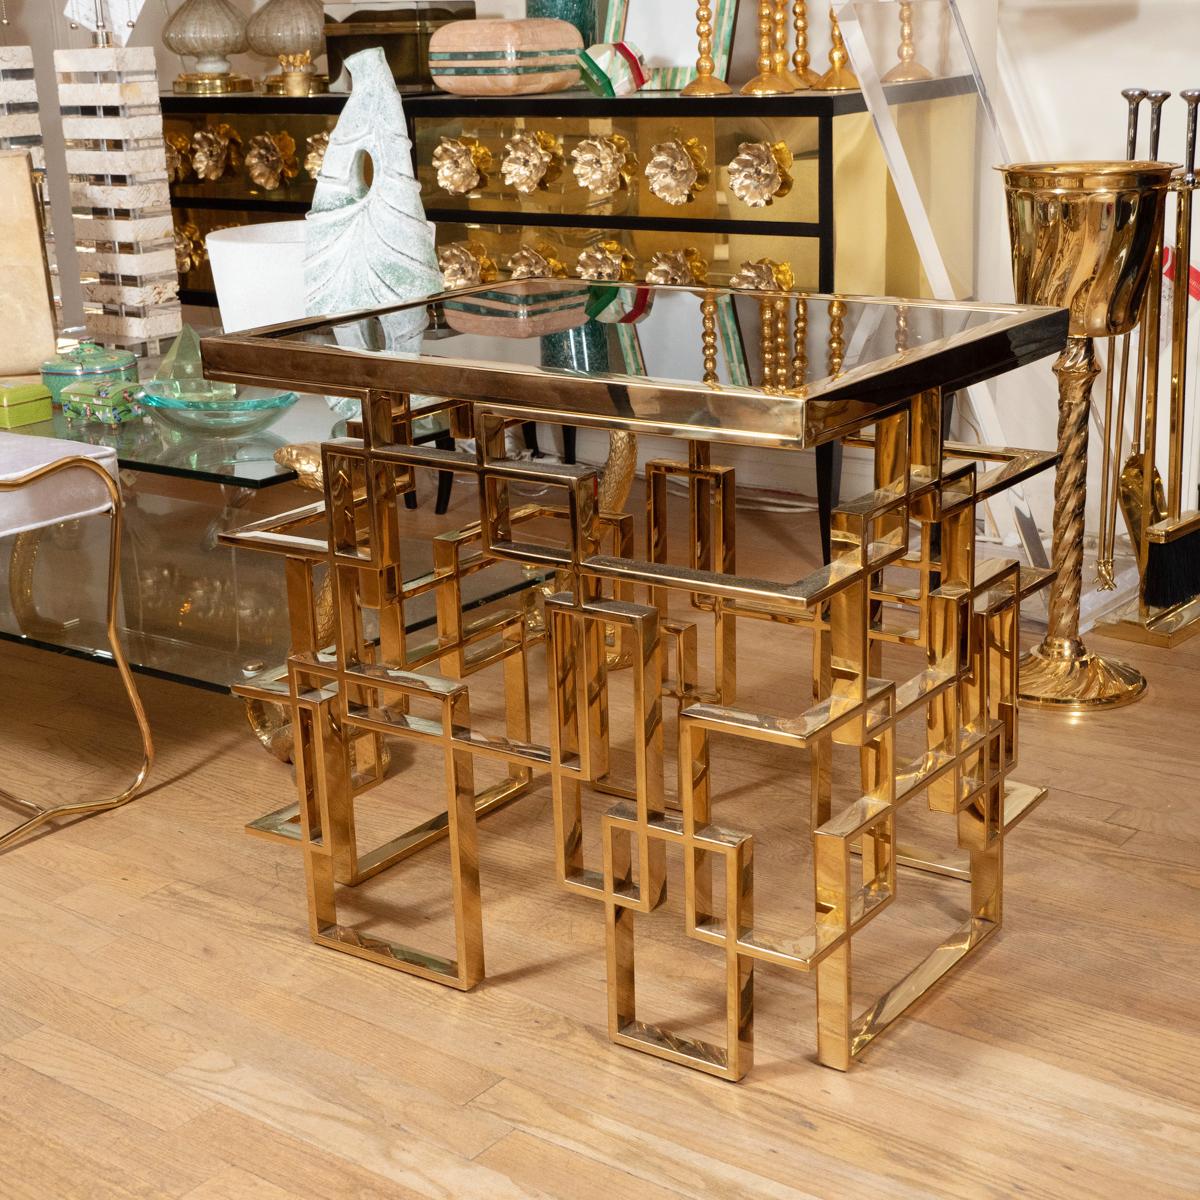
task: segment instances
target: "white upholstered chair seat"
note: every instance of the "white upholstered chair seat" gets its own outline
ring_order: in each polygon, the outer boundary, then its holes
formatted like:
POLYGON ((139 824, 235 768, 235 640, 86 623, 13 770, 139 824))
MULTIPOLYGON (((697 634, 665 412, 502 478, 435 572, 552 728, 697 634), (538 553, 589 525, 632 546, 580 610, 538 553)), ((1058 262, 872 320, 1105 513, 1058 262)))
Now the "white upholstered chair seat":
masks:
MULTIPOLYGON (((102 480, 86 468, 69 469, 16 490, 0 490, 0 538, 108 511, 112 508, 110 496, 102 480)), ((59 460, 78 457, 93 459, 117 479, 117 454, 111 447, 93 446, 50 438, 0 432, 0 481, 9 482, 59 460)))

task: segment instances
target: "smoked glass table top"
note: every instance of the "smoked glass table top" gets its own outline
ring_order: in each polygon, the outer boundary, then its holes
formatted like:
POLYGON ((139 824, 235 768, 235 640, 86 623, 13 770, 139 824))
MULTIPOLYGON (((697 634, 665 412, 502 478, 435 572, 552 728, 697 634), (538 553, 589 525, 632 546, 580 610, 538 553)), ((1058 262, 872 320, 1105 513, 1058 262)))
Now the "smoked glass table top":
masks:
POLYGON ((548 280, 484 284, 412 304, 208 338, 202 343, 206 374, 217 379, 361 396, 375 388, 483 402, 501 416, 796 449, 833 439, 930 386, 955 390, 1060 351, 1068 328, 1065 311, 1028 307, 548 280))

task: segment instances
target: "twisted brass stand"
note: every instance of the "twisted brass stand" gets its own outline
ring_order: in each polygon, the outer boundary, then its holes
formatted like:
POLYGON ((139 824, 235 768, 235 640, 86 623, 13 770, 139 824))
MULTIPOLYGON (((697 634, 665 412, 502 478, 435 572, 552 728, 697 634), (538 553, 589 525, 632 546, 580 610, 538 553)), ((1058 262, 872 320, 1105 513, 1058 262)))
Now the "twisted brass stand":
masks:
POLYGON ((1048 631, 1042 643, 1021 660, 1019 700, 1024 704, 1080 710, 1117 707, 1138 700, 1146 690, 1146 680, 1134 667, 1090 653, 1079 636, 1086 502, 1088 422, 1092 387, 1099 373, 1093 338, 1073 336, 1052 369, 1059 380, 1058 449, 1061 461, 1056 475, 1053 535, 1053 565, 1056 572, 1050 596, 1048 631))

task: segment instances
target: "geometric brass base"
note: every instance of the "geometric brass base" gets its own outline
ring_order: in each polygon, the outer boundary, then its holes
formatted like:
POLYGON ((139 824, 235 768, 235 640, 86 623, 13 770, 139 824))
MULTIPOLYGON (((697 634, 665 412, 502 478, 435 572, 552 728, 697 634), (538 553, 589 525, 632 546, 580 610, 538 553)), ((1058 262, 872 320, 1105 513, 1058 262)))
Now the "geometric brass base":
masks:
POLYGON ((1020 660, 1019 700, 1022 705, 1047 708, 1070 713, 1084 713, 1123 706, 1137 701, 1146 693, 1147 681, 1141 673, 1127 664, 1088 652, 1078 640, 1062 647, 1057 639, 1048 639, 1020 660))
POLYGON ((1200 633, 1200 596, 1170 609, 1153 610, 1144 622, 1141 617, 1139 606, 1136 602, 1116 617, 1111 623, 1096 626, 1096 632, 1108 637, 1166 648, 1172 648, 1189 640, 1200 633))
POLYGON ((174 94, 210 96, 253 92, 255 87, 254 82, 248 77, 227 72, 222 74, 212 73, 184 73, 177 77, 173 84, 174 94))

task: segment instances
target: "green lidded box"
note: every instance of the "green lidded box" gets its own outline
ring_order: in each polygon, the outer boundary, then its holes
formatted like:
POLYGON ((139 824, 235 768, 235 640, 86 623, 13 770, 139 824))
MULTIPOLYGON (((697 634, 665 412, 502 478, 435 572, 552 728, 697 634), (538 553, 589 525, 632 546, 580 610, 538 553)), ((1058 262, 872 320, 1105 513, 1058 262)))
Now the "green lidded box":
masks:
POLYGON ((77 420, 97 422, 109 426, 115 426, 144 415, 141 403, 143 392, 140 384, 126 380, 110 381, 97 381, 89 379, 66 385, 60 395, 60 403, 64 414, 69 421, 77 420))
POLYGON ((0 428, 11 429, 50 420, 53 415, 50 390, 42 384, 9 385, 0 383, 0 428))
POLYGON ((83 381, 95 383, 128 381, 136 383, 138 379, 137 357, 126 350, 104 348, 86 339, 73 348, 42 364, 41 373, 43 383, 49 389, 54 405, 60 405, 62 392, 66 386, 83 381))

